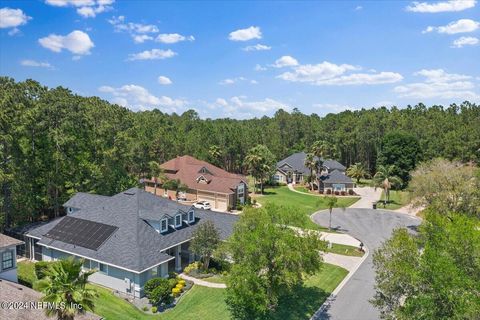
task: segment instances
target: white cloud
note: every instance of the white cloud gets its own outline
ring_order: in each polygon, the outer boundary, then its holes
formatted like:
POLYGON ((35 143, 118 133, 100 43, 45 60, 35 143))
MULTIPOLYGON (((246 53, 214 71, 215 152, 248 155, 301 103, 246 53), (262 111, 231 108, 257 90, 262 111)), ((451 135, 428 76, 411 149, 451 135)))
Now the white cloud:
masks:
POLYGON ((359 11, 363 9, 363 7, 361 6, 356 6, 355 9, 355 11, 359 11))
POLYGON ((134 54, 129 54, 129 56, 128 60, 150 60, 165 59, 169 58, 174 57, 177 53, 169 49, 167 50, 157 49, 153 49, 151 50, 145 50, 145 51, 134 54))
POLYGON ((9 36, 19 32, 18 27, 27 23, 31 18, 24 13, 21 9, 12 9, 7 7, 0 9, 0 28, 14 28, 9 32, 9 36))
POLYGON ((267 68, 260 65, 261 64, 256 64, 256 66, 254 68, 255 71, 263 71, 267 70, 267 68))
POLYGON ((156 108, 158 108, 166 112, 177 112, 179 108, 184 107, 187 102, 182 99, 175 99, 165 96, 156 96, 150 93, 148 90, 141 86, 133 84, 129 84, 118 88, 116 88, 109 86, 101 86, 98 90, 101 92, 110 94, 113 98, 112 102, 120 104, 133 110, 133 111, 146 110, 150 110, 156 108))
POLYGON ((242 48, 242 50, 247 51, 262 51, 271 50, 271 47, 266 45, 260 44, 255 44, 257 45, 253 45, 242 48))
POLYGON ((458 98, 463 100, 472 99, 480 99, 480 96, 473 91, 475 87, 474 83, 470 81, 472 77, 467 75, 455 74, 450 74, 441 69, 436 69, 428 70, 424 69, 413 74, 417 76, 421 76, 425 78, 423 82, 412 83, 395 87, 394 92, 398 93, 400 97, 407 98, 429 99, 434 98, 449 99, 458 98))
POLYGON ((173 33, 169 34, 159 34, 154 41, 167 44, 171 44, 183 41, 193 41, 196 39, 192 36, 184 36, 177 33, 173 33))
POLYGON ((158 83, 162 85, 168 85, 172 84, 172 82, 168 77, 164 76, 159 76, 158 79, 158 83))
POLYGON ((248 82, 251 84, 257 84, 259 83, 255 80, 250 80, 244 77, 236 77, 234 78, 230 78, 224 79, 219 82, 219 84, 224 85, 231 85, 236 83, 243 82, 243 81, 248 82))
POLYGON ((465 46, 470 45, 471 46, 476 45, 479 43, 479 39, 475 37, 465 37, 463 36, 459 38, 455 40, 454 40, 451 47, 454 48, 461 48, 465 46))
POLYGON ((90 54, 90 49, 94 48, 94 44, 91 40, 88 34, 78 30, 76 30, 64 36, 54 34, 50 34, 49 36, 42 38, 38 40, 41 45, 46 48, 52 51, 56 52, 60 52, 65 49, 77 55, 83 55, 90 54))
POLYGON ((19 63, 23 66, 32 67, 39 67, 48 68, 52 68, 52 66, 50 63, 46 62, 40 62, 33 60, 25 59, 27 60, 23 60, 19 63))
POLYGON ((452 34, 472 32, 480 28, 480 23, 476 21, 469 19, 462 19, 449 23, 448 25, 436 27, 432 26, 428 26, 422 33, 427 33, 435 31, 439 33, 452 34))
POLYGON ((331 103, 315 103, 317 104, 313 104, 314 109, 318 109, 322 112, 319 112, 315 111, 320 114, 337 113, 347 110, 352 110, 352 111, 357 110, 359 110, 348 105, 339 104, 331 103))
POLYGON ((476 0, 451 0, 447 1, 442 1, 434 3, 422 2, 414 2, 410 5, 406 7, 406 11, 425 13, 452 12, 462 11, 466 9, 472 8, 476 5, 476 0))
POLYGON ((143 34, 139 35, 132 35, 132 37, 135 43, 142 43, 148 40, 153 40, 153 37, 152 37, 148 35, 143 34))
POLYGON ((262 38, 262 34, 260 28, 255 26, 251 26, 251 27, 245 29, 241 29, 234 31, 229 34, 229 39, 233 41, 246 41, 254 39, 260 39, 262 38))
POLYGON ((115 16, 108 20, 107 20, 110 24, 114 26, 114 30, 117 32, 126 32, 138 34, 149 33, 158 33, 159 31, 158 26, 151 24, 145 24, 128 22, 127 24, 125 21, 125 16, 121 16, 115 17, 115 16))
POLYGON ((271 115, 279 109, 290 110, 293 108, 286 104, 271 98, 266 98, 262 100, 250 101, 244 96, 234 96, 229 99, 217 98, 214 103, 208 106, 212 109, 219 109, 219 111, 224 113, 220 116, 225 116, 237 118, 243 118, 260 117, 266 115, 271 115))
POLYGON ((114 3, 114 0, 46 0, 45 2, 50 5, 58 7, 69 7, 69 6, 77 8, 76 10, 79 15, 85 18, 95 17, 97 14, 108 11, 114 9, 110 5, 114 3))
POLYGON ((348 72, 361 70, 361 68, 353 65, 345 64, 339 65, 325 61, 315 65, 310 64, 293 66, 291 71, 285 72, 276 77, 284 80, 294 82, 303 82, 318 85, 357 85, 394 83, 402 80, 403 78, 399 73, 391 72, 380 72, 370 71, 370 73, 350 73, 348 72))
POLYGON ((282 56, 281 58, 277 59, 273 65, 271 66, 278 68, 286 67, 291 66, 296 66, 298 65, 298 61, 294 58, 291 56, 282 56))

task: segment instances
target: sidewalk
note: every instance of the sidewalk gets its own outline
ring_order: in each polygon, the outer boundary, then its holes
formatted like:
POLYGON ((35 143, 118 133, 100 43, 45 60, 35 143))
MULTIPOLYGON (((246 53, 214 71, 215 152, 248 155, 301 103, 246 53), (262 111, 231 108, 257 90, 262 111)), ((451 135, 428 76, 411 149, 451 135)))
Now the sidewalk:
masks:
POLYGON ((348 256, 331 253, 324 253, 322 256, 325 263, 327 263, 341 267, 345 269, 350 272, 351 271, 355 269, 362 259, 362 257, 348 256))
POLYGON ((192 282, 197 285, 206 287, 215 288, 219 288, 224 289, 226 288, 226 284, 222 283, 214 283, 191 277, 183 273, 182 272, 179 276, 184 279, 192 282))

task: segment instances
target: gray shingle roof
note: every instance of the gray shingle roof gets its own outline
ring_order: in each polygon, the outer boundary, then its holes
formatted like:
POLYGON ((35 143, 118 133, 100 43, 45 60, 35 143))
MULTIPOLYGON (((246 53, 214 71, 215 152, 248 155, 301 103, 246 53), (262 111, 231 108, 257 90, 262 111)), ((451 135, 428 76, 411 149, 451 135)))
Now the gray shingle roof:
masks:
POLYGON ((3 248, 15 245, 19 245, 24 243, 23 241, 10 237, 4 234, 0 233, 0 248, 3 248))
POLYGON ((353 183, 352 179, 341 172, 337 170, 332 170, 334 171, 330 172, 328 176, 324 177, 321 178, 324 183, 353 183))
MULTIPOLYGON (((309 174, 310 170, 305 166, 304 162, 307 155, 305 152, 299 152, 293 154, 277 163, 277 168, 279 168, 286 163, 290 165, 293 169, 299 173, 305 174, 309 174)), ((330 170, 336 170, 345 171, 346 167, 342 165, 342 164, 335 160, 330 159, 326 159, 323 164, 330 170)))
POLYGON ((233 226, 239 217, 233 215, 195 209, 196 222, 190 226, 184 226, 175 231, 162 234, 157 233, 144 219, 159 219, 166 214, 173 216, 180 210, 187 212, 191 207, 163 198, 154 195, 137 188, 133 188, 108 198, 97 207, 91 207, 77 211, 70 216, 116 226, 119 228, 97 251, 77 246, 48 238, 44 235, 64 218, 59 218, 30 231, 28 235, 40 238, 40 244, 66 251, 134 271, 139 272, 158 264, 170 260, 172 257, 161 251, 190 239, 193 233, 202 221, 212 220, 219 231, 222 239, 227 238, 233 231, 233 226))
POLYGON ((65 207, 70 207, 78 209, 85 209, 91 207, 98 207, 99 205, 110 198, 107 196, 99 195, 80 192, 78 192, 71 198, 65 203, 62 205, 65 207))

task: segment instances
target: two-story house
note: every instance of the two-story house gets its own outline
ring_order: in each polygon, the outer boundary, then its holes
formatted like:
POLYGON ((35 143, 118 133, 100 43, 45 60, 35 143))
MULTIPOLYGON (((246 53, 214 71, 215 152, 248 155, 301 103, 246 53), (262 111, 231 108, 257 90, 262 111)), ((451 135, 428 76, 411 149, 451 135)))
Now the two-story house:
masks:
POLYGON ((98 270, 90 277, 90 281, 136 297, 142 297, 145 282, 154 277, 166 277, 169 272, 181 270, 184 266, 193 261, 195 257, 188 249, 193 233, 203 221, 212 221, 219 231, 222 239, 226 239, 232 232, 237 216, 198 209, 158 196, 137 188, 133 188, 110 197, 82 193, 78 193, 64 204, 67 215, 29 230, 26 235, 27 254, 30 259, 50 261, 72 256, 84 259, 84 268, 98 270))
POLYGON ((176 190, 168 190, 163 187, 161 179, 154 177, 145 181, 145 190, 158 195, 168 197, 172 199, 180 198, 190 201, 207 201, 211 203, 213 209, 220 211, 225 211, 236 207, 237 202, 244 204, 248 196, 248 187, 246 177, 236 174, 228 172, 205 161, 199 160, 191 156, 185 155, 170 160, 160 165, 167 179, 172 180, 177 180, 188 187, 188 189, 177 194, 176 190))

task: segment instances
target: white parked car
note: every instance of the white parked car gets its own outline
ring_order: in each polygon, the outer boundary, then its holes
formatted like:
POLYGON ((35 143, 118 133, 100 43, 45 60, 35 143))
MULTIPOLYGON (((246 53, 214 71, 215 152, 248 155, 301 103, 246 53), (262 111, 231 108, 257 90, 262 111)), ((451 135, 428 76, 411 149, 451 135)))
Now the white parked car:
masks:
POLYGON ((196 208, 207 210, 210 210, 211 208, 211 206, 209 202, 207 201, 200 201, 196 202, 192 205, 196 208))

